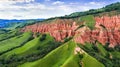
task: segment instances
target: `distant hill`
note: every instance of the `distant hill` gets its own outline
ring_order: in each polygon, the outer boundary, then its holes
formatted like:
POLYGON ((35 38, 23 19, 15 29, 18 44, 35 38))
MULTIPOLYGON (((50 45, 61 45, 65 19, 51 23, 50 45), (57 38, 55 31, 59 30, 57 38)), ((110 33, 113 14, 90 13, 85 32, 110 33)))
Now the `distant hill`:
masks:
POLYGON ((104 7, 97 9, 91 9, 87 11, 79 12, 75 12, 68 15, 63 16, 59 17, 55 17, 47 19, 45 20, 50 20, 58 18, 62 19, 66 19, 77 18, 82 16, 91 15, 97 16, 101 16, 101 14, 104 15, 106 14, 111 15, 116 15, 120 14, 120 2, 115 2, 117 3, 113 3, 104 7))
POLYGON ((44 20, 45 19, 30 19, 18 20, 14 19, 10 20, 6 19, 0 19, 0 28, 9 28, 14 27, 14 28, 18 27, 22 27, 27 24, 36 23, 36 22, 44 20))
POLYGON ((76 12, 69 15, 64 16, 66 17, 76 17, 80 16, 91 15, 91 14, 94 15, 101 13, 106 12, 116 11, 116 13, 120 13, 120 2, 116 2, 118 3, 114 3, 106 6, 102 8, 96 9, 91 9, 87 11, 81 12, 76 12))

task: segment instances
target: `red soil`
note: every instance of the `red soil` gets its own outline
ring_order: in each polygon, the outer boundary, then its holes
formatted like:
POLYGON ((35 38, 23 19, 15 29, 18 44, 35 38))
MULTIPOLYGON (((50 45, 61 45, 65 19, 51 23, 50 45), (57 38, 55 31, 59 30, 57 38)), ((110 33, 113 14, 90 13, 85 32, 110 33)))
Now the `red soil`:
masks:
POLYGON ((78 25, 77 27, 76 23, 70 20, 57 20, 52 23, 37 24, 36 24, 28 26, 27 26, 21 30, 25 32, 27 31, 31 31, 30 30, 33 32, 47 33, 51 33, 49 34, 54 37, 57 41, 60 41, 67 37, 70 37, 75 35, 75 29, 77 29, 78 25))
POLYGON ((67 37, 75 36, 74 37, 74 39, 76 42, 84 44, 86 42, 88 42, 95 43, 93 42, 98 41, 104 45, 108 42, 111 44, 108 46, 113 47, 116 45, 120 44, 120 16, 111 16, 113 17, 104 16, 102 17, 95 17, 96 22, 95 27, 95 29, 94 30, 90 30, 89 28, 85 26, 76 30, 78 27, 78 25, 74 22, 71 20, 58 20, 54 21, 51 23, 45 23, 43 24, 41 23, 27 26, 22 29, 23 32, 29 31, 31 30, 33 32, 48 33, 46 32, 50 33, 50 35, 54 37, 57 41, 60 41, 67 37))
POLYGON ((76 36, 75 41, 83 44, 86 42, 90 42, 94 43, 96 40, 103 44, 104 45, 108 42, 111 44, 108 46, 113 47, 116 45, 120 44, 120 16, 114 16, 112 17, 104 16, 102 17, 95 17, 96 22, 95 27, 95 29, 93 30, 88 29, 87 26, 85 29, 85 27, 80 29, 80 31, 78 30, 80 33, 82 32, 82 34, 80 34, 77 38, 76 36))

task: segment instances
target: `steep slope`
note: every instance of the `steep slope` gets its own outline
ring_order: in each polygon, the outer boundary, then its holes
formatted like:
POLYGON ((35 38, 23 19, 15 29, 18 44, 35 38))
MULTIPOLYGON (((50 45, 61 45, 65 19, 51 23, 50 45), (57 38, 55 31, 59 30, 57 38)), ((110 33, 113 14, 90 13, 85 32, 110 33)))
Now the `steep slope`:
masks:
POLYGON ((96 22, 95 27, 95 29, 93 30, 91 30, 87 27, 86 26, 81 28, 78 30, 77 31, 82 35, 80 35, 74 39, 76 40, 76 41, 80 43, 90 42, 94 42, 93 43, 97 40, 98 41, 104 45, 107 43, 110 43, 109 47, 110 46, 111 47, 115 47, 113 46, 119 45, 120 39, 119 35, 120 31, 119 33, 120 25, 120 21, 119 14, 118 16, 114 16, 110 17, 106 16, 100 17, 95 17, 96 22))
POLYGON ((32 36, 32 33, 28 32, 27 32, 23 34, 9 39, 5 40, 0 42, 0 47, 1 45, 0 50, 0 54, 2 54, 15 48, 21 46, 28 41, 31 40, 32 36))
MULTIPOLYGON (((66 36, 63 38, 60 37, 63 37, 61 36, 68 35, 68 33, 64 33, 64 35, 54 37, 54 36, 60 34, 64 32, 62 31, 66 31, 70 30, 73 31, 74 34, 70 36, 72 37, 75 42, 81 44, 79 45, 83 45, 83 46, 79 48, 81 48, 87 52, 88 54, 89 55, 93 57, 106 66, 104 67, 113 67, 120 66, 119 63, 119 59, 120 59, 118 55, 119 55, 119 50, 120 52, 119 48, 120 44, 119 46, 120 41, 119 41, 120 39, 119 34, 120 24, 119 26, 120 20, 119 15, 111 16, 93 17, 95 16, 87 15, 89 16, 84 16, 80 18, 80 19, 82 23, 80 25, 73 21, 73 22, 68 23, 63 21, 59 23, 56 22, 52 22, 54 23, 53 26, 51 21, 51 23, 44 23, 42 27, 36 24, 24 28, 20 31, 24 32, 27 31, 31 31, 35 33, 33 34, 40 33, 44 34, 46 33, 50 33, 51 36, 53 36, 57 41, 65 42, 63 41, 65 40, 63 39, 68 38, 70 37, 66 36), (51 32, 55 32, 53 31, 61 31, 57 33, 54 33, 54 35, 51 35, 51 32), (41 31, 36 31, 40 29, 41 29, 41 31), (37 27, 37 28, 34 27, 38 26, 37 27), (58 24, 58 29, 57 27, 58 24), (59 27, 60 24, 60 29, 59 27), (51 24, 52 26, 50 26, 51 24), (57 38, 61 38, 60 39, 57 38), (62 27, 64 28, 61 28, 62 27), (113 55, 114 54, 116 55, 113 55)), ((25 66, 30 64, 34 66, 34 65, 39 66, 38 64, 41 63, 42 59, 39 60, 34 62, 28 63, 25 64, 25 66)), ((90 66, 86 66, 92 64, 92 61, 91 63, 89 62, 91 64, 84 64, 84 66, 88 67, 90 66)), ((62 63, 66 63, 71 63, 72 61, 71 62, 67 61, 62 63)), ((56 65, 58 63, 52 63, 56 65)), ((66 64, 65 65, 69 65, 68 66, 70 65, 66 64)), ((77 66, 76 63, 75 66, 77 66)), ((63 19, 59 20, 60 21, 63 19)), ((76 57, 71 57, 74 58, 76 57)), ((64 64, 63 64, 62 65, 64 66, 64 64)), ((68 60, 70 60, 69 58, 68 60)), ((71 60, 73 60, 72 58, 71 60)), ((45 62, 47 62, 46 60, 45 62)), ((87 61, 86 63, 88 63, 87 61)))
POLYGON ((56 42, 53 38, 54 37, 52 37, 48 34, 44 35, 46 34, 42 35, 40 35, 40 36, 28 42, 22 46, 14 49, 5 53, 0 56, 0 62, 2 62, 0 66, 4 66, 2 67, 7 66, 15 67, 18 66, 20 64, 31 61, 31 62, 44 57, 44 56, 52 50, 53 50, 60 45, 62 44, 60 42, 56 42))
POLYGON ((35 33, 40 32, 41 33, 45 33, 49 32, 51 36, 52 36, 58 41, 60 41, 67 37, 69 37, 74 36, 75 32, 75 30, 76 30, 78 26, 77 27, 75 22, 72 21, 74 20, 70 20, 64 19, 65 20, 58 19, 56 20, 51 23, 45 23, 41 24, 41 23, 28 26, 24 27, 21 31, 26 32, 27 31, 31 31, 35 33))
POLYGON ((0 31, 0 41, 2 41, 13 37, 17 36, 21 34, 19 31, 20 30, 11 30, 13 31, 9 30, 4 30, 4 29, 0 31))
POLYGON ((39 67, 37 66, 42 67, 78 67, 82 65, 85 67, 94 67, 92 66, 99 67, 103 67, 105 66, 92 57, 85 53, 81 54, 79 54, 79 52, 76 54, 75 53, 76 49, 77 50, 79 51, 77 47, 76 43, 72 41, 70 41, 66 43, 57 48, 51 52, 43 58, 34 62, 29 62, 19 66, 20 67, 28 67, 26 66, 33 67, 37 67, 35 66, 39 67), (85 61, 88 60, 89 59, 89 61, 85 61), (83 64, 80 64, 81 63, 83 64))
POLYGON ((76 24, 76 22, 71 21, 70 23, 70 20, 64 20, 60 19, 62 20, 59 19, 52 23, 36 24, 28 26, 27 26, 20 31, 26 32, 27 31, 31 31, 35 33, 39 32, 40 33, 45 33, 49 32, 51 36, 53 36, 57 41, 61 41, 65 38, 67 37, 71 37, 75 36, 74 40, 79 43, 85 44, 83 43, 88 42, 96 43, 95 42, 96 40, 103 44, 104 45, 109 42, 111 44, 108 46, 113 47, 119 44, 120 36, 119 38, 120 20, 119 15, 117 16, 113 16, 109 17, 109 16, 98 17, 94 17, 90 15, 86 16, 81 17, 81 21, 84 22, 82 28, 81 26, 76 24), (66 22, 67 21, 69 22, 66 22))

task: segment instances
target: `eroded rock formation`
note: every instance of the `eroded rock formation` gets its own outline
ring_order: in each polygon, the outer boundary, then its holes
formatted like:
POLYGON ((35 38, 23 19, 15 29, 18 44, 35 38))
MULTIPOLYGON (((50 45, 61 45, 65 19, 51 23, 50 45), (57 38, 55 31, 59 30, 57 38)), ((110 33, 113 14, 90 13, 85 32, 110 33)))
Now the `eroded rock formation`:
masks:
POLYGON ((90 42, 95 43, 93 42, 98 41, 104 45, 107 43, 110 43, 110 45, 108 46, 113 47, 119 44, 120 44, 120 16, 114 16, 112 17, 104 16, 102 17, 95 17, 96 22, 95 27, 95 29, 93 30, 88 29, 88 27, 84 27, 76 31, 80 32, 79 33, 79 36, 76 36, 74 40, 79 43, 85 44, 83 43, 87 42, 90 42))
POLYGON ((95 28, 92 30, 90 29, 86 26, 85 26, 81 28, 77 29, 80 26, 78 25, 73 21, 71 20, 56 20, 51 23, 42 23, 42 24, 40 23, 24 27, 22 30, 22 31, 26 32, 24 31, 28 31, 32 30, 30 31, 35 32, 45 33, 49 32, 51 36, 52 36, 58 41, 60 41, 67 37, 69 37, 74 36, 74 40, 78 43, 84 44, 85 42, 96 43, 94 42, 98 41, 104 45, 107 43, 110 43, 110 45, 108 46, 113 47, 116 45, 120 44, 120 16, 113 16, 111 17, 105 16, 101 17, 95 17, 96 25, 95 23, 95 28))
POLYGON ((60 41, 67 37, 70 37, 75 35, 75 30, 77 29, 78 25, 76 25, 76 23, 71 20, 62 20, 58 19, 58 20, 53 21, 53 23, 44 23, 42 24, 40 23, 28 26, 27 26, 21 30, 24 31, 30 31, 35 32, 46 33, 50 33, 50 35, 54 37, 57 41, 60 41))

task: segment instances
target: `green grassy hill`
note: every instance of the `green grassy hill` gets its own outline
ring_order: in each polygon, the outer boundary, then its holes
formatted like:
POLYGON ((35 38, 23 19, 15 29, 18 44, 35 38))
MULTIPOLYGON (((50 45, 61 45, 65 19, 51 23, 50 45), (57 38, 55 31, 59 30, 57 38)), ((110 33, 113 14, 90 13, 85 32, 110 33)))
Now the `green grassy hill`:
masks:
POLYGON ((2 41, 16 36, 20 35, 22 33, 17 32, 20 30, 15 29, 17 30, 3 30, 5 29, 1 30, 0 28, 0 41, 2 41))
POLYGON ((92 66, 97 67, 104 67, 104 65, 99 62, 94 58, 90 56, 87 54, 78 54, 80 53, 76 54, 75 55, 74 51, 77 45, 72 41, 70 41, 66 43, 57 48, 48 54, 43 58, 39 60, 32 62, 28 62, 24 64, 19 66, 20 67, 79 67, 83 65, 85 67, 94 67, 92 66), (79 57, 82 56, 84 57, 79 57), (82 63, 84 64, 79 64, 82 63))
POLYGON ((15 48, 16 47, 18 47, 22 45, 31 39, 32 35, 32 33, 27 33, 29 32, 25 33, 21 35, 16 36, 14 37, 0 42, 0 47, 1 45, 0 50, 1 55, 3 51, 3 53, 9 50, 11 50, 15 48))
MULTIPOLYGON (((52 37, 48 34, 44 35, 46 34, 42 35, 40 35, 40 36, 34 39, 29 41, 26 43, 24 43, 24 45, 20 47, 18 47, 12 50, 9 50, 9 51, 5 53, 0 56, 0 61, 3 62, 1 66, 10 66, 14 67, 20 64, 30 61, 34 61, 43 57, 52 50, 53 50, 60 45, 62 44, 60 42, 56 42, 53 37, 52 37)), ((8 45, 11 45, 11 47, 12 49, 14 45, 13 44, 12 46, 10 42, 7 46, 6 44, 6 48, 8 45)), ((22 35, 26 35, 29 33, 26 33, 22 35)), ((21 38, 17 39, 18 40, 21 38)), ((6 49, 5 47, 4 50, 6 49)))

